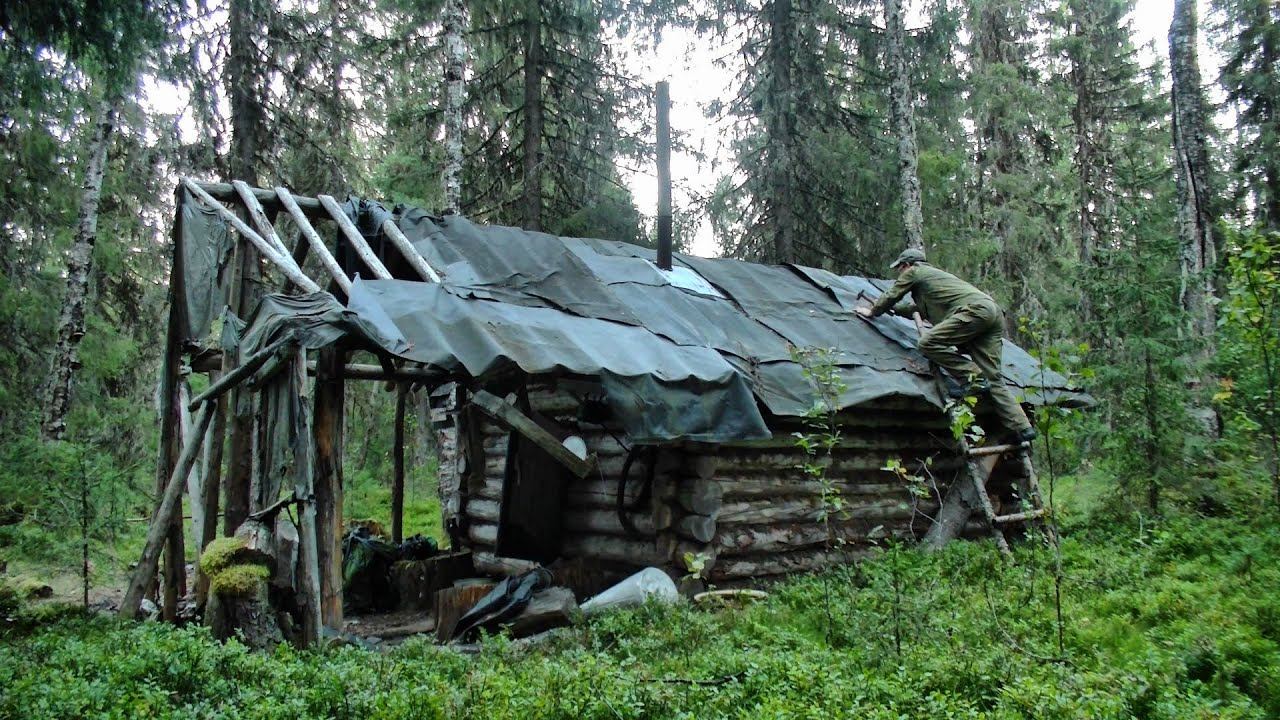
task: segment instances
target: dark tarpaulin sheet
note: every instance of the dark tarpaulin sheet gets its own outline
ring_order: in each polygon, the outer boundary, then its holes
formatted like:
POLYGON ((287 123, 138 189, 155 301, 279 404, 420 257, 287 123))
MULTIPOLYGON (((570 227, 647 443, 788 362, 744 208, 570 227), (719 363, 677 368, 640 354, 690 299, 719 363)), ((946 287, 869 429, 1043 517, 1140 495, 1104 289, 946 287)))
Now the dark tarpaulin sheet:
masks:
POLYGON ((180 191, 174 231, 177 253, 175 275, 181 278, 180 310, 185 325, 181 329, 184 341, 199 343, 209 334, 213 320, 224 308, 226 274, 234 245, 227 223, 212 209, 195 200, 184 187, 180 191))
MULTIPOLYGON (((445 276, 440 284, 403 280, 358 280, 345 309, 326 295, 311 296, 316 305, 291 307, 276 298, 272 310, 252 324, 281 323, 315 341, 329 342, 343 334, 355 334, 394 355, 425 365, 445 378, 489 378, 516 370, 532 375, 569 374, 602 378, 610 405, 635 441, 644 442, 683 439, 719 442, 768 436, 761 408, 776 416, 799 417, 812 408, 813 394, 800 366, 792 360, 792 347, 830 347, 845 387, 840 403, 845 408, 887 397, 916 398, 941 408, 928 363, 916 349, 916 330, 909 320, 888 316, 865 322, 851 313, 860 300, 878 297, 885 281, 839 276, 812 267, 759 265, 730 259, 708 259, 677 255, 675 272, 662 272, 653 265, 653 250, 614 241, 559 237, 507 227, 477 225, 459 216, 436 217, 411 207, 388 211, 376 203, 355 200, 346 207, 364 233, 375 239, 382 219, 391 216, 417 250, 445 276)), ((1082 405, 1091 400, 1012 344, 1005 343, 1005 375, 1030 401, 1082 405)))
POLYGON ((640 327, 565 313, 554 308, 503 303, 458 296, 438 285, 398 280, 356 281, 347 307, 362 318, 370 318, 381 336, 403 338, 404 348, 395 354, 446 374, 485 377, 517 368, 527 374, 568 374, 601 377, 610 407, 635 442, 655 442, 680 438, 710 442, 770 437, 745 380, 722 356, 707 347, 677 345, 640 327))

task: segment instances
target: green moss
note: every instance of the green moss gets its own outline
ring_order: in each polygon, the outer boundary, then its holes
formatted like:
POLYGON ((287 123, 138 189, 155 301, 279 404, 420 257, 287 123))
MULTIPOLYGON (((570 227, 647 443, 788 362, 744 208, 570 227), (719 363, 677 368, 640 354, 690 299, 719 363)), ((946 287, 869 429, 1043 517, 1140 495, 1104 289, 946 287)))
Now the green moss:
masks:
POLYGON ((201 554, 200 561, 201 570, 207 575, 211 577, 234 564, 239 553, 246 549, 246 544, 242 539, 234 537, 217 538, 210 542, 201 554))
POLYGON ((266 582, 270 575, 269 569, 265 566, 253 564, 244 564, 224 568, 210 575, 210 591, 225 596, 248 597, 255 595, 258 591, 262 583, 266 582))

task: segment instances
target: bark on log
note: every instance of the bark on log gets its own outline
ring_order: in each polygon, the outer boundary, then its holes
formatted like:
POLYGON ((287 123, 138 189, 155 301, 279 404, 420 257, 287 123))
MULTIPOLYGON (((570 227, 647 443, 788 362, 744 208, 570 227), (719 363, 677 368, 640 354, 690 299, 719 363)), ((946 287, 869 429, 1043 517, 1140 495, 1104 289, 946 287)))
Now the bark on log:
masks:
MULTIPOLYGON (((823 484, 817 481, 762 477, 721 478, 726 500, 721 512, 722 518, 731 505, 738 509, 745 503, 763 505, 783 503, 785 499, 819 498, 824 492, 823 484)), ((869 476, 875 479, 871 482, 856 481, 848 482, 846 478, 834 478, 830 490, 835 494, 844 498, 906 497, 907 486, 889 472, 877 473, 869 476)))

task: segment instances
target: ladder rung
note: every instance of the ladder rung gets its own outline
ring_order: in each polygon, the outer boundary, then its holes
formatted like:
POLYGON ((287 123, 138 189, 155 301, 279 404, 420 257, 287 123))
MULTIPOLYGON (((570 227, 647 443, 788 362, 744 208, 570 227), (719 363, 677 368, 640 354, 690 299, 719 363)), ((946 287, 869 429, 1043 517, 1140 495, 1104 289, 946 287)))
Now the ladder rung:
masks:
POLYGON ((989 446, 985 446, 969 449, 967 453, 969 457, 976 457, 1003 454, 1010 451, 1023 449, 1029 447, 1029 443, 1017 443, 1015 444, 1005 444, 989 446))
POLYGON ((1031 519, 1039 518, 1045 515, 1045 508, 1038 508, 1029 511, 993 517, 993 521, 997 523, 1008 523, 1019 522, 1031 519))

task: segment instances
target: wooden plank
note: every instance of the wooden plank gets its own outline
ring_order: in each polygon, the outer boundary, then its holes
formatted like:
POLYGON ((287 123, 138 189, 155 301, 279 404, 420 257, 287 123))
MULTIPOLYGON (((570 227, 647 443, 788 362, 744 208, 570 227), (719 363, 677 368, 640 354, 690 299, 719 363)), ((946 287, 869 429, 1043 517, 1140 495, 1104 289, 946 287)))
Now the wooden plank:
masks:
POLYGON ((318 285, 293 265, 290 257, 277 251, 271 243, 267 241, 219 202, 207 194, 195 183, 186 177, 181 180, 185 187, 216 211, 259 251, 281 270, 289 280, 307 292, 318 292, 320 289, 318 285))
POLYGON ((327 195, 319 195, 318 199, 329 215, 337 225, 356 253, 377 279, 391 279, 392 275, 377 257, 358 230, 333 198, 327 195))
POLYGON ((471 403, 497 422, 518 433, 544 450, 554 459, 564 466, 578 478, 585 478, 595 465, 594 456, 590 456, 585 460, 572 453, 558 440, 546 430, 505 401, 484 390, 479 390, 471 396, 471 403))
POLYGON ((405 235, 400 231, 391 218, 387 218, 382 224, 381 229, 423 279, 432 282, 439 283, 441 279, 439 274, 429 265, 425 259, 412 245, 405 235))
POLYGON ((202 407, 196 421, 187 436, 175 467, 167 482, 158 507, 152 518, 140 560, 131 578, 119 610, 120 617, 130 619, 136 617, 145 591, 156 571, 160 552, 171 525, 171 519, 178 507, 186 477, 196 461, 206 433, 215 413, 216 405, 211 403, 202 407))
MULTIPOLYGON (((351 281, 345 274, 328 248, 299 206, 294 196, 285 187, 275 187, 275 193, 283 206, 287 210, 312 250, 320 259, 322 265, 336 284, 340 287, 345 294, 349 295, 351 290, 351 281)), ((315 203, 319 210, 319 202, 315 203)))

